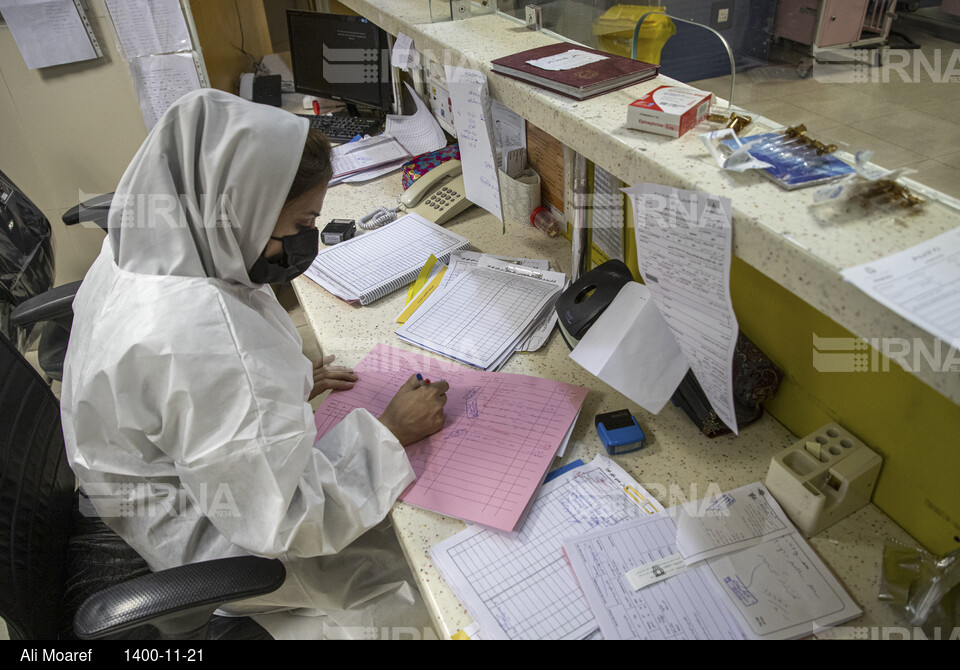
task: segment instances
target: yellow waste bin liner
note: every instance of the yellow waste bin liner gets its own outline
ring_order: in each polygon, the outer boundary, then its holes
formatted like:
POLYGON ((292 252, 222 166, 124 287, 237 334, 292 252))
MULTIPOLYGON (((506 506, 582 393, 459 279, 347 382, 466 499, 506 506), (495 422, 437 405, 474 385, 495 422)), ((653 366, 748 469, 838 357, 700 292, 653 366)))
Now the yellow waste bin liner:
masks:
POLYGON ((600 50, 627 57, 632 56, 632 43, 635 27, 640 18, 651 12, 657 13, 645 18, 637 36, 637 60, 659 65, 661 49, 676 32, 676 28, 672 20, 664 14, 664 8, 659 6, 615 5, 594 21, 593 34, 597 36, 600 50))

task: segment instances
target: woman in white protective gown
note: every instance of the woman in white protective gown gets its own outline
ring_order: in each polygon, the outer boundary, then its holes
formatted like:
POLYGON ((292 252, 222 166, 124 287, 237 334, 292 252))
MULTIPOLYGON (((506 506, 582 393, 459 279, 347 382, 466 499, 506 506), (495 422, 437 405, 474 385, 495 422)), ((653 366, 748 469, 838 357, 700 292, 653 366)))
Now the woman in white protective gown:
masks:
POLYGON ((357 377, 344 368, 312 363, 303 356, 300 336, 268 284, 290 280, 307 268, 318 250, 316 221, 331 173, 329 143, 308 131, 308 121, 287 112, 208 89, 188 94, 172 105, 151 131, 120 180, 109 216, 107 240, 77 294, 61 397, 64 432, 70 464, 101 517, 156 570, 245 553, 282 559, 288 578, 278 592, 232 606, 226 613, 249 613, 275 637, 364 636, 391 626, 420 629, 430 626, 391 528, 382 523, 395 499, 415 477, 403 447, 442 428, 446 383, 404 383, 380 418, 356 409, 318 442, 308 398, 325 389, 349 387, 357 377))

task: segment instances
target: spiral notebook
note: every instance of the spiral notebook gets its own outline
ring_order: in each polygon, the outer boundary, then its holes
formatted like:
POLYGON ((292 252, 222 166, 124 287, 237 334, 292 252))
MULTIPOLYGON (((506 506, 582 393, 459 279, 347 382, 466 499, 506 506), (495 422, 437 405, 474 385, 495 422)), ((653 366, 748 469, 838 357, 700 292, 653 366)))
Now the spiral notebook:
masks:
POLYGON ((366 305, 413 282, 422 267, 432 254, 444 264, 452 251, 467 249, 470 241, 412 212, 383 227, 321 250, 305 275, 338 297, 366 305))

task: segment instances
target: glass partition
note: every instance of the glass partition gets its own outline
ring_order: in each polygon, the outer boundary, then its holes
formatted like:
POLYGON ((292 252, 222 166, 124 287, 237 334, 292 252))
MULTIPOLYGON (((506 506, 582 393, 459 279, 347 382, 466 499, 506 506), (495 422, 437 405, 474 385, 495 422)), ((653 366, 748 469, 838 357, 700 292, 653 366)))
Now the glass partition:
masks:
POLYGON ((811 136, 851 153, 873 150, 873 163, 887 169, 907 168, 910 179, 960 199, 960 57, 960 2, 873 0, 648 0, 634 3, 611 0, 496 0, 498 13, 523 24, 526 4, 540 5, 544 30, 592 48, 628 56, 633 53, 633 35, 640 17, 650 13, 638 31, 637 58, 650 61, 659 59, 664 74, 728 100, 735 81, 734 104, 746 112, 781 126, 805 125, 811 136), (724 38, 734 58, 733 73, 723 46, 713 33, 724 38))

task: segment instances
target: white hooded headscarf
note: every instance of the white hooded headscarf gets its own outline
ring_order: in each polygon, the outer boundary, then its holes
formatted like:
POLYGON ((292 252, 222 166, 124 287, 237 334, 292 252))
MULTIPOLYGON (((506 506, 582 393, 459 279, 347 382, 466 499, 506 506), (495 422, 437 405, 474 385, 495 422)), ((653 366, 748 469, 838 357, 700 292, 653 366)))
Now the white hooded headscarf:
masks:
POLYGON ((268 286, 254 284, 246 273, 267 244, 299 164, 308 122, 286 112, 209 89, 188 94, 171 106, 150 133, 121 179, 109 218, 109 235, 78 293, 62 388, 63 427, 70 463, 101 518, 156 569, 246 553, 283 559, 288 569, 288 580, 278 592, 240 608, 247 612, 279 607, 342 610, 375 596, 348 593, 343 580, 313 557, 338 553, 383 519, 398 495, 414 478, 400 442, 368 412, 357 409, 318 442, 308 398, 313 375, 296 329, 268 286))

